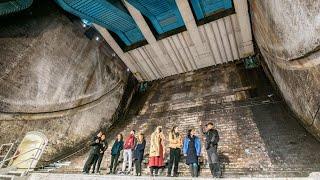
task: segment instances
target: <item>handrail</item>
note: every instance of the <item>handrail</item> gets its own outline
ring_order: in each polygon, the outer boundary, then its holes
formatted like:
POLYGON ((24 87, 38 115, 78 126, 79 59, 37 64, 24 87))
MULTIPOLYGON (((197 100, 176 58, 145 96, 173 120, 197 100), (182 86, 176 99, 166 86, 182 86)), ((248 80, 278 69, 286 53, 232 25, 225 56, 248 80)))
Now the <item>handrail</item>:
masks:
POLYGON ((31 149, 25 152, 14 156, 6 159, 0 162, 1 163, 3 163, 10 160, 18 157, 25 154, 35 150, 41 150, 41 148, 35 148, 31 149))
MULTIPOLYGON (((11 152, 12 149, 14 145, 14 143, 5 143, 7 144, 2 144, 0 147, 0 151, 2 151, 4 147, 9 146, 10 146, 8 150, 7 151, 3 157, 2 155, 3 159, 6 159, 11 152)), ((0 162, 0 168, 2 168, 4 164, 4 162, 0 162)))
MULTIPOLYGON (((25 159, 17 163, 16 164, 16 165, 20 164, 29 160, 35 160, 37 158, 33 157, 29 157, 31 158, 25 159)), ((22 167, 21 169, 23 169, 22 167)))
POLYGON ((10 145, 14 143, 4 143, 6 144, 1 144, 1 147, 6 145, 10 145))

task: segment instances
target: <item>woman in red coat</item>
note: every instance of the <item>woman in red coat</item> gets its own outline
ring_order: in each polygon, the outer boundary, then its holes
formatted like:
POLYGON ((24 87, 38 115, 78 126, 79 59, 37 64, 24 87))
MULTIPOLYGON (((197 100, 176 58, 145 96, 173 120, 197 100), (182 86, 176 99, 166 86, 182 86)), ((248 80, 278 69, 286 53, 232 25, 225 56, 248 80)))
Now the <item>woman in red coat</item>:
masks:
POLYGON ((151 134, 150 148, 149 155, 149 165, 151 173, 151 176, 156 175, 156 176, 158 175, 158 171, 159 169, 164 167, 164 158, 165 150, 164 141, 164 137, 161 126, 158 126, 155 131, 151 134))

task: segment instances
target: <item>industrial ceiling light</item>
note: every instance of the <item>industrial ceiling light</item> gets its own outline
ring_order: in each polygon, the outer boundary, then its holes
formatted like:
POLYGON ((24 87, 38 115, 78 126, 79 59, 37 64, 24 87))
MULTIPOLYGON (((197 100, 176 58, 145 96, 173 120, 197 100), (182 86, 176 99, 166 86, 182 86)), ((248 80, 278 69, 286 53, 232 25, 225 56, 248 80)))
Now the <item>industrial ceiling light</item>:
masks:
POLYGON ((89 26, 89 28, 92 24, 92 23, 85 19, 81 19, 82 24, 83 28, 85 28, 89 26))
POLYGON ((97 35, 95 39, 97 41, 99 41, 100 39, 97 35))

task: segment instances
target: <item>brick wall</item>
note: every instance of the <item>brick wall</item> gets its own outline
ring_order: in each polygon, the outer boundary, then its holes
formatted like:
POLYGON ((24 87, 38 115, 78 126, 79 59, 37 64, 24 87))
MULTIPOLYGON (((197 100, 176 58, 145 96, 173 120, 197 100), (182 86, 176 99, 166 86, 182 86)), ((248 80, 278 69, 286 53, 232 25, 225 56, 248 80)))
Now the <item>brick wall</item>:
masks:
MULTIPOLYGON (((312 153, 308 150, 320 148, 320 144, 297 123, 296 119, 292 117, 284 110, 282 102, 273 97, 266 96, 273 93, 261 69, 245 71, 241 65, 231 64, 230 65, 213 68, 208 68, 198 71, 168 78, 154 83, 152 88, 148 90, 147 100, 137 116, 127 120, 126 128, 119 128, 117 132, 122 132, 126 137, 132 128, 146 135, 147 147, 145 152, 147 157, 150 143, 150 136, 155 127, 159 125, 163 126, 165 135, 168 136, 170 129, 175 125, 179 126, 184 136, 188 128, 196 128, 198 134, 204 143, 204 138, 201 132, 204 125, 209 122, 213 122, 220 133, 219 153, 225 176, 254 175, 266 175, 271 176, 288 175, 304 175, 310 171, 320 170, 320 152, 312 153)), ((202 150, 203 162, 201 175, 206 176, 210 175, 206 162, 206 153, 202 142, 202 150)), ((189 175, 188 171, 183 159, 180 164, 180 172, 185 175, 189 175)), ((111 146, 107 151, 104 167, 109 164, 111 146)), ((78 163, 82 160, 78 156, 78 163)), ((145 168, 145 173, 150 172, 145 168)))

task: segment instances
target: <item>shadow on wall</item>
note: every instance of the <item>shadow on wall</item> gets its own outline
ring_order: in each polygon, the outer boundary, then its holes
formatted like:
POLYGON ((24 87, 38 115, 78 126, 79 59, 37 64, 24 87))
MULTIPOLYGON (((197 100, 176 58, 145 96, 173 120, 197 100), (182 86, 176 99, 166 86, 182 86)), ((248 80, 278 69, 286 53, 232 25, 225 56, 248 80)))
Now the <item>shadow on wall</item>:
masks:
POLYGON ((320 117, 319 113, 320 97, 320 71, 319 30, 318 18, 320 15, 318 9, 320 2, 315 0, 297 0, 293 2, 283 1, 274 1, 253 0, 249 1, 251 14, 255 14, 251 17, 254 36, 261 53, 273 79, 277 85, 285 101, 293 112, 299 119, 305 128, 320 141, 320 117))

